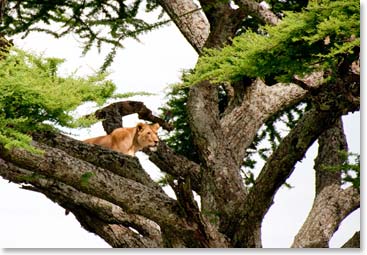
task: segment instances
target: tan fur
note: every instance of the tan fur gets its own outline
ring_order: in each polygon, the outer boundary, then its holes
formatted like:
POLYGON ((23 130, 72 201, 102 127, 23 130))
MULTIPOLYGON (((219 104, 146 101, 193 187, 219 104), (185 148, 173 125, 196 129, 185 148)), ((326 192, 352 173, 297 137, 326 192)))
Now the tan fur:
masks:
POLYGON ((128 155, 135 156, 136 152, 144 148, 148 147, 152 150, 155 150, 159 140, 157 133, 160 125, 157 123, 151 125, 143 123, 138 123, 136 127, 126 128, 118 128, 114 130, 111 134, 88 139, 83 142, 91 144, 97 144, 120 152, 128 155))

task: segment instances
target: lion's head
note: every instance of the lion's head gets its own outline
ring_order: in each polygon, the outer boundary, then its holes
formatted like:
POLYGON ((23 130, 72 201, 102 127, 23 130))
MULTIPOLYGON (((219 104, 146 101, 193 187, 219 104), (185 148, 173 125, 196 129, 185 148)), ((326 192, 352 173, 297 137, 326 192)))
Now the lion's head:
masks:
POLYGON ((136 127, 137 131, 136 136, 135 142, 136 141, 138 146, 142 148, 144 148, 148 147, 152 151, 156 151, 159 140, 157 133, 159 128, 161 126, 157 123, 151 125, 143 123, 138 123, 136 127))

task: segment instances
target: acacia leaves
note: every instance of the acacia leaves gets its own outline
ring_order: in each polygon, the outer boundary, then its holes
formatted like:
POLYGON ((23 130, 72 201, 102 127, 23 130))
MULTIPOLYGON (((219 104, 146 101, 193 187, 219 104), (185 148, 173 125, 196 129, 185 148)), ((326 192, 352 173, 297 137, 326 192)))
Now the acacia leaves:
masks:
POLYGON ((261 34, 249 31, 235 38, 232 44, 221 49, 210 49, 200 58, 194 74, 190 76, 187 84, 194 84, 204 80, 209 80, 213 82, 224 82, 240 80, 243 76, 254 77, 259 77, 265 80, 270 78, 279 82, 290 82, 295 75, 301 76, 319 69, 334 71, 344 56, 356 54, 352 51, 360 45, 360 12, 359 1, 354 0, 348 1, 334 1, 324 0, 322 1, 312 1, 304 11, 295 13, 291 12, 286 12, 284 17, 277 26, 264 26, 261 34))
POLYGON ((30 139, 26 134, 32 131, 45 128, 47 123, 67 127, 76 127, 86 123, 83 121, 73 119, 71 112, 84 102, 93 101, 99 104, 103 104, 107 98, 111 97, 115 89, 115 85, 110 81, 106 79, 106 74, 99 74, 85 78, 67 77, 61 77, 57 76, 57 69, 59 65, 63 60, 52 58, 44 58, 30 54, 20 50, 12 49, 8 55, 0 61, 0 142, 6 147, 19 146, 26 147, 29 145, 30 139))

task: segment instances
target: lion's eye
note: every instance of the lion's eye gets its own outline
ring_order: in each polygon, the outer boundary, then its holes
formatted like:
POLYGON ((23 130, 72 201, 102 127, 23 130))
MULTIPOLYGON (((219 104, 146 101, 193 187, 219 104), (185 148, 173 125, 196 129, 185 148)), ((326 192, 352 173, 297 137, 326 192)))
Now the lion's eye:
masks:
POLYGON ((152 132, 147 132, 148 135, 152 134, 150 133, 152 132))

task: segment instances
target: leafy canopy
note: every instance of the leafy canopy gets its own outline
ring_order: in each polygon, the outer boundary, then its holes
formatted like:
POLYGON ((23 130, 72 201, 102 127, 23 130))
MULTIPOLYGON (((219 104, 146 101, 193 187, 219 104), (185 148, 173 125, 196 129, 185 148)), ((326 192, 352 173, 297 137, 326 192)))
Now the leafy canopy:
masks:
POLYGON ((319 69, 328 70, 334 70, 347 53, 353 55, 353 49, 360 46, 360 8, 359 1, 355 0, 346 1, 342 0, 323 0, 321 1, 311 1, 305 10, 301 12, 285 12, 285 16, 277 26, 265 26, 261 34, 254 32, 248 31, 234 39, 232 44, 221 49, 210 49, 200 58, 193 74, 189 78, 187 84, 194 84, 204 80, 210 80, 216 83, 240 80, 243 76, 252 77, 260 77, 264 79, 272 77, 279 82, 290 82, 295 75, 302 77, 306 74, 319 69))
POLYGON ((33 131, 42 129, 50 126, 50 124, 73 128, 91 124, 91 121, 85 121, 75 120, 72 115, 73 110, 83 103, 89 101, 93 101, 100 105, 104 103, 106 99, 112 96, 115 90, 115 85, 110 81, 106 79, 106 74, 98 74, 84 78, 66 77, 61 77, 57 76, 57 68, 64 61, 56 58, 44 58, 30 54, 18 49, 11 49, 9 53, 0 61, 0 142, 7 148, 15 146, 19 146, 31 149, 30 143, 31 139, 27 134, 33 131))

